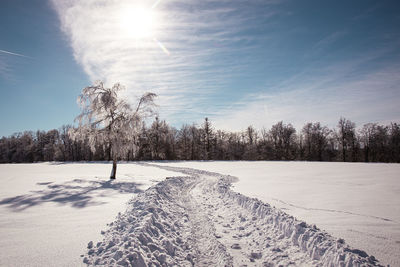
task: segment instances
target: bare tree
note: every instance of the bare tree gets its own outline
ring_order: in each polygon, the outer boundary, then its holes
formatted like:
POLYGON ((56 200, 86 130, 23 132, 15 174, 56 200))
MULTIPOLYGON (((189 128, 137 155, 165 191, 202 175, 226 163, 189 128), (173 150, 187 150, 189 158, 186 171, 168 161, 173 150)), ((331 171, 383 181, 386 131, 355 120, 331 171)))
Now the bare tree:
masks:
POLYGON ((256 129, 252 126, 248 126, 245 133, 247 143, 246 146, 246 151, 243 156, 244 156, 244 159, 249 160, 256 160, 258 157, 257 152, 258 134, 256 129))
POLYGON ((195 124, 192 124, 190 127, 190 133, 189 131, 191 142, 191 153, 190 160, 195 160, 199 159, 199 154, 200 146, 201 142, 200 133, 195 124))
POLYGON ((290 124, 285 124, 281 121, 271 127, 269 134, 272 142, 272 146, 274 150, 275 160, 290 160, 294 159, 296 139, 296 131, 294 127, 290 124))
POLYGON ((190 159, 190 141, 191 143, 190 136, 190 126, 184 123, 178 133, 177 143, 179 152, 178 158, 181 159, 187 160, 190 159))
POLYGON ((342 149, 342 159, 344 162, 347 160, 346 156, 346 152, 350 150, 350 148, 353 153, 353 158, 354 158, 356 147, 355 123, 351 122, 351 121, 346 119, 343 117, 341 117, 338 123, 339 132, 338 135, 338 140, 340 145, 342 149))
MULTIPOLYGON (((80 116, 81 128, 73 129, 69 126, 64 126, 58 130, 16 133, 8 137, 0 138, 0 163, 13 162, 24 162, 47 161, 113 160, 115 164, 111 176, 115 176, 117 160, 186 159, 196 160, 201 159, 232 160, 311 160, 334 161, 338 160, 376 162, 400 162, 400 124, 380 125, 376 123, 368 123, 361 129, 356 132, 354 123, 344 118, 339 121, 338 128, 332 130, 318 122, 314 123, 306 123, 298 135, 292 125, 279 122, 269 130, 264 128, 260 131, 250 126, 245 131, 233 132, 214 130, 208 119, 202 126, 190 125, 185 125, 178 131, 163 120, 156 119, 148 128, 142 117, 151 111, 152 101, 148 102, 143 97, 139 102, 139 108, 126 110, 121 107, 121 103, 118 98, 104 109, 100 115, 91 110, 80 116), (91 116, 90 123, 83 123, 89 121, 88 116, 91 116), (121 118, 118 114, 125 114, 121 118)), ((107 95, 103 98, 99 93, 97 101, 106 101, 107 95)), ((87 110, 91 109, 88 99, 85 104, 87 110)), ((102 94, 107 94, 106 90, 115 90, 103 88, 102 94)))
POLYGON ((373 123, 366 123, 360 131, 361 138, 361 142, 363 146, 364 154, 364 158, 365 162, 369 162, 370 161, 369 157, 372 140, 374 135, 375 131, 377 125, 373 123))
POLYGON ((303 127, 302 132, 304 139, 305 145, 304 143, 305 149, 305 158, 308 160, 315 160, 322 161, 324 152, 328 145, 328 135, 331 133, 327 126, 323 126, 318 122, 314 123, 308 123, 303 127))
POLYGON ((396 123, 391 123, 389 131, 390 133, 390 138, 389 142, 390 148, 390 157, 389 159, 390 161, 399 163, 400 161, 400 124, 396 123))
POLYGON ((151 158, 154 159, 159 160, 163 160, 167 158, 168 145, 172 145, 168 141, 168 136, 171 131, 165 121, 160 121, 158 117, 156 117, 148 132, 149 132, 149 142, 151 154, 151 158))
POLYGON ((86 87, 82 90, 82 94, 78 98, 78 103, 80 104, 82 112, 76 119, 79 123, 79 128, 70 130, 70 136, 74 139, 88 138, 91 150, 96 151, 96 144, 99 142, 106 144, 108 149, 109 159, 112 159, 113 163, 110 179, 116 179, 117 160, 124 155, 130 150, 134 149, 136 145, 136 138, 139 132, 143 118, 153 115, 155 93, 145 93, 139 100, 136 108, 132 109, 128 103, 119 97, 118 93, 124 88, 117 82, 112 88, 106 88, 102 82, 96 82, 95 85, 86 87))

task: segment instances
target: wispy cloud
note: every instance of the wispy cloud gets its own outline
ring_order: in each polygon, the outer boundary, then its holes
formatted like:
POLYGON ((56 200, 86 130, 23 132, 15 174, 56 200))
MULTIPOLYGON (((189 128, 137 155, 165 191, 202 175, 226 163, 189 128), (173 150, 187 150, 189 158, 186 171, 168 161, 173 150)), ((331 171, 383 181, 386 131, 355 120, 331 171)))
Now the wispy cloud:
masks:
POLYGON ((11 76, 10 75, 10 70, 8 64, 6 64, 6 62, 1 59, 1 56, 0 58, 0 76, 7 80, 9 80, 11 76))
POLYGON ((12 52, 4 50, 1 50, 0 48, 0 53, 11 55, 15 56, 29 58, 33 58, 22 54, 12 52))
POLYGON ((318 41, 312 48, 311 50, 314 55, 318 53, 324 52, 324 50, 326 51, 329 46, 330 46, 340 39, 345 37, 348 33, 344 30, 340 31, 337 31, 332 33, 318 41))
POLYGON ((5 50, 0 50, 0 77, 8 81, 14 81, 18 80, 14 68, 13 68, 16 63, 17 62, 24 59, 21 58, 33 59, 32 57, 25 55, 5 50))
POLYGON ((381 8, 382 4, 381 2, 377 2, 376 4, 370 7, 365 10, 362 11, 351 19, 355 20, 353 21, 361 20, 367 18, 372 15, 374 11, 376 11, 380 6, 381 8))
MULTIPOLYGON (((75 58, 93 81, 99 79, 109 84, 119 81, 128 88, 127 95, 132 99, 145 91, 152 91, 160 95, 159 102, 162 112, 167 118, 192 110, 196 106, 204 106, 203 100, 225 87, 231 78, 246 69, 246 60, 242 59, 240 64, 235 64, 235 54, 240 55, 244 49, 252 49, 251 44, 244 47, 235 44, 259 38, 245 32, 250 28, 257 27, 252 20, 254 16, 243 6, 256 5, 275 5, 276 1, 226 1, 185 1, 181 0, 163 1, 138 1, 111 0, 107 1, 89 0, 52 0, 53 5, 58 12, 63 30, 67 35, 74 52, 75 58), (133 4, 153 6, 158 18, 158 24, 153 37, 138 40, 124 34, 119 23, 120 9, 133 4)), ((262 14, 267 18, 274 15, 274 9, 262 14)))
MULTIPOLYGON (((354 63, 346 65, 342 63, 328 66, 323 70, 314 70, 318 75, 306 73, 302 73, 281 84, 280 90, 274 90, 270 93, 249 94, 240 102, 236 103, 227 109, 222 110, 214 116, 215 124, 224 129, 233 130, 242 130, 251 125, 259 128, 264 127, 268 128, 277 122, 282 120, 287 123, 291 123, 299 130, 308 122, 320 122, 334 128, 341 115, 356 122, 359 126, 369 122, 387 123, 391 121, 400 121, 400 108, 398 104, 400 97, 399 85, 400 81, 400 64, 393 64, 358 75, 347 76, 347 72, 354 72, 358 65, 354 63)), ((358 64, 364 64, 365 60, 358 60, 358 64)))
POLYGON ((152 91, 159 95, 160 114, 176 125, 202 120, 206 116, 210 117, 219 128, 242 129, 251 124, 258 127, 270 125, 280 120, 294 123, 299 128, 305 121, 320 121, 334 126, 339 116, 346 116, 360 123, 375 120, 397 120, 400 113, 395 101, 399 99, 399 65, 393 63, 393 59, 383 63, 379 61, 390 56, 398 47, 391 38, 391 46, 384 47, 368 46, 368 36, 360 41, 367 44, 365 49, 355 49, 350 47, 359 43, 345 43, 353 37, 352 29, 344 27, 327 32, 323 30, 313 35, 305 25, 298 24, 289 19, 290 14, 278 5, 285 0, 262 1, 258 0, 207 0, 203 1, 189 0, 51 0, 59 16, 62 28, 68 38, 76 59, 92 81, 100 79, 110 85, 118 81, 127 86, 126 96, 133 101, 144 91, 152 91), (138 39, 128 35, 121 28, 120 22, 121 10, 133 4, 144 5, 153 9, 158 19, 157 27, 151 37, 138 39), (250 80, 237 86, 242 78, 250 80))

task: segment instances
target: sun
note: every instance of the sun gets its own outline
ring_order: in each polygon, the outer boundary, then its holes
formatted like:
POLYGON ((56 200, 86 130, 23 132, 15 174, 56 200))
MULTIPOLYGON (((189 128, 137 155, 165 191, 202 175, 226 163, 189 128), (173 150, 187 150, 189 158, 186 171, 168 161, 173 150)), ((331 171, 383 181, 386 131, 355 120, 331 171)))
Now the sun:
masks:
POLYGON ((137 39, 150 38, 154 37, 157 24, 157 18, 156 13, 153 8, 149 8, 138 6, 127 6, 122 9, 119 15, 119 24, 121 28, 123 34, 128 37, 137 39))
MULTIPOLYGON (((161 0, 157 0, 152 6, 136 5, 125 5, 119 8, 116 13, 117 23, 118 32, 120 36, 126 40, 135 40, 135 45, 148 46, 152 43, 156 44, 168 57, 171 53, 164 45, 161 41, 157 39, 157 34, 162 34, 161 20, 160 18, 162 14, 157 12, 156 9, 161 0)), ((165 29, 165 24, 163 28, 165 29)))

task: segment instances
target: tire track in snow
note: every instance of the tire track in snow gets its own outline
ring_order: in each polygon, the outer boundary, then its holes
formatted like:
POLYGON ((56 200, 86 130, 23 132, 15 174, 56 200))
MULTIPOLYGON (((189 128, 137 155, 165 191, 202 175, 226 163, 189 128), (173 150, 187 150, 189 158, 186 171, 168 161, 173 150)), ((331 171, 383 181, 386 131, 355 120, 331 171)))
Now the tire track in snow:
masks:
POLYGON ((258 200, 247 197, 230 190, 231 183, 238 178, 200 170, 142 163, 140 164, 183 173, 186 177, 170 177, 145 191, 130 201, 127 211, 119 215, 104 233, 104 240, 95 245, 90 241, 84 262, 89 265, 114 266, 280 266, 375 266, 379 265, 375 258, 360 250, 349 248, 342 239, 337 240, 315 227, 297 220, 293 217, 258 200))

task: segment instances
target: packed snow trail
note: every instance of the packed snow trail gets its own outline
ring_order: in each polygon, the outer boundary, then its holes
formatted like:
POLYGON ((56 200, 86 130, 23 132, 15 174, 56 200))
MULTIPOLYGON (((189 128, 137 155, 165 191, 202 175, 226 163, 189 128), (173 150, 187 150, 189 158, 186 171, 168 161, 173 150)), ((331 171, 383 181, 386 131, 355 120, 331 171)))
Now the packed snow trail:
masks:
POLYGON ((130 201, 127 211, 118 215, 117 219, 109 225, 109 229, 103 233, 105 239, 95 245, 89 241, 88 251, 83 260, 87 265, 121 266, 291 266, 380 266, 377 260, 363 251, 351 248, 340 239, 336 240, 328 234, 293 217, 258 200, 247 197, 230 190, 230 186, 237 178, 195 169, 161 166, 149 164, 151 166, 182 173, 188 176, 170 177, 145 191, 130 201))

